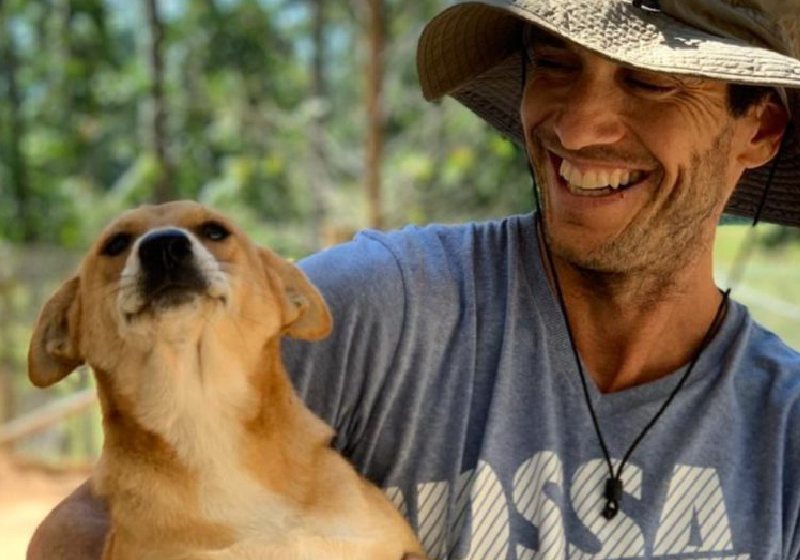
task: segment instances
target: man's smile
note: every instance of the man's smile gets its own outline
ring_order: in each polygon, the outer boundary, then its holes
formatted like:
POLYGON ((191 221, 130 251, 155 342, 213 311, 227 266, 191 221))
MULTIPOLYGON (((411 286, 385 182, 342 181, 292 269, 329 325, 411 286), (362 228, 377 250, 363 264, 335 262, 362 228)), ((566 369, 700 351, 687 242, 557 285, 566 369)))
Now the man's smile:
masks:
POLYGON ((604 197, 613 196, 644 184, 651 174, 648 170, 611 163, 602 163, 581 161, 573 159, 563 158, 548 150, 553 173, 559 184, 574 195, 588 197, 604 197))
POLYGON ((583 170, 578 166, 564 159, 560 167, 561 178, 566 180, 571 191, 575 194, 592 194, 601 192, 608 189, 616 190, 625 188, 638 182, 644 176, 644 171, 615 168, 591 168, 583 170))

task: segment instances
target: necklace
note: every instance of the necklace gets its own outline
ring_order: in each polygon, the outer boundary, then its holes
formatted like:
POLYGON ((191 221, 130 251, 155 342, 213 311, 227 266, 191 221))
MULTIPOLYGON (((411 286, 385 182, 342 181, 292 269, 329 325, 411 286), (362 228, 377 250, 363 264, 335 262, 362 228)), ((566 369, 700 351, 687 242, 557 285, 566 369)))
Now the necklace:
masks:
POLYGON ((628 449, 618 467, 615 471, 595 410, 590 398, 587 380, 574 339, 564 300, 563 294, 554 264, 551 252, 542 231, 541 212, 536 212, 537 231, 542 237, 542 241, 553 278, 558 302, 564 319, 571 348, 576 362, 586 404, 591 416, 594 428, 609 471, 604 490, 605 506, 602 512, 603 517, 609 520, 613 519, 618 513, 624 490, 622 477, 623 471, 633 452, 673 401, 690 376, 701 355, 718 331, 728 305, 730 289, 722 292, 722 299, 697 351, 689 365, 668 397, 635 439, 628 449))

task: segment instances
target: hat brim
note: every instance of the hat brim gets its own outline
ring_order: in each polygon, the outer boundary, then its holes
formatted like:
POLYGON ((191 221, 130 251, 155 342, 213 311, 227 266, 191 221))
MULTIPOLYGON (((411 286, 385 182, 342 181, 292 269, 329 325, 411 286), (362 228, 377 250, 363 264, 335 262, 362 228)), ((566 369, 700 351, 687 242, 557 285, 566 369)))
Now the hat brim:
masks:
POLYGON ((685 25, 661 13, 644 11, 623 0, 573 0, 567 4, 560 0, 538 0, 516 1, 487 0, 460 4, 447 9, 430 22, 420 38, 417 59, 420 81, 425 97, 432 101, 449 94, 520 146, 524 145, 519 113, 522 86, 521 41, 523 27, 528 24, 537 25, 567 40, 620 63, 642 69, 718 79, 734 83, 788 88, 787 95, 793 118, 776 161, 749 171, 743 176, 726 208, 727 213, 751 217, 758 213, 760 221, 800 227, 800 116, 800 92, 796 88, 800 88, 800 61, 735 39, 723 39, 685 25), (769 194, 764 198, 764 189, 769 182, 769 194))

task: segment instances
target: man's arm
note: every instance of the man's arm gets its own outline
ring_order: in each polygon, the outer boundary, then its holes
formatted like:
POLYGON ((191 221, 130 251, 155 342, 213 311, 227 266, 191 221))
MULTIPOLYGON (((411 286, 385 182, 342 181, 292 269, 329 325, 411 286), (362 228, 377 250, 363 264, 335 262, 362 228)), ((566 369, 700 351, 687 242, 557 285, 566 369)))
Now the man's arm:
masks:
POLYGON ((28 547, 27 560, 99 560, 102 554, 105 538, 109 525, 109 520, 106 505, 92 495, 87 481, 80 486, 48 515, 36 530, 28 547))
MULTIPOLYGON (((105 503, 92 496, 88 481, 80 486, 48 515, 36 530, 28 547, 27 560, 101 560, 105 538, 109 524, 108 514, 105 503)), ((402 560, 424 560, 421 556, 405 555, 402 560)))

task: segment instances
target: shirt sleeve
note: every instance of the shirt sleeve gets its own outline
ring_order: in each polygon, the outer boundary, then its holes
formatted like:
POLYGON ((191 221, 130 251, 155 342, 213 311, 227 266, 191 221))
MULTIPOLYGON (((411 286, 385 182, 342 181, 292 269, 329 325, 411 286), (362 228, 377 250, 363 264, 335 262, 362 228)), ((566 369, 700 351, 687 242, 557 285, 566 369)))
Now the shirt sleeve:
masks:
POLYGON ((357 443, 387 373, 391 367, 403 326, 405 301, 402 275, 396 259, 383 243, 367 234, 360 234, 352 241, 326 250, 300 261, 299 266, 319 289, 331 311, 333 322, 333 331, 325 340, 309 342, 286 338, 283 342, 282 351, 285 363, 296 390, 309 408, 336 430, 335 447, 345 454, 357 443))
POLYGON ((787 453, 785 471, 785 477, 787 482, 785 490, 786 498, 785 512, 786 518, 785 524, 787 535, 788 551, 785 557, 794 560, 800 560, 800 440, 798 428, 800 424, 800 395, 797 395, 800 391, 795 391, 796 395, 793 404, 790 419, 787 423, 787 435, 789 439, 786 452, 787 453))

